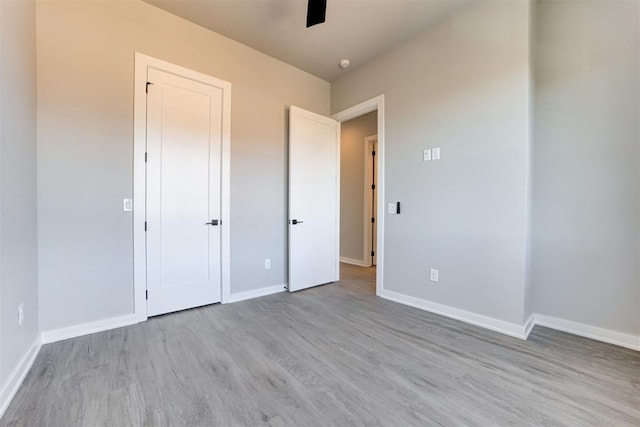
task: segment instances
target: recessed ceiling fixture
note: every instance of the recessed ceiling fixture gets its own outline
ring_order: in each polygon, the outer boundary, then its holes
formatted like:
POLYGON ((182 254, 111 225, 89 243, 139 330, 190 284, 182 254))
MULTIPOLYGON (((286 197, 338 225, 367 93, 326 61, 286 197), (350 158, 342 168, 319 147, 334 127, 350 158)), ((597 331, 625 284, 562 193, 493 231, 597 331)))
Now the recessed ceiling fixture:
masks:
POLYGON ((326 10, 327 0, 308 0, 307 18, 306 27, 308 28, 315 25, 325 22, 326 14, 326 10))
POLYGON ((347 59, 342 59, 339 63, 340 67, 344 69, 348 68, 350 65, 350 61, 347 59))

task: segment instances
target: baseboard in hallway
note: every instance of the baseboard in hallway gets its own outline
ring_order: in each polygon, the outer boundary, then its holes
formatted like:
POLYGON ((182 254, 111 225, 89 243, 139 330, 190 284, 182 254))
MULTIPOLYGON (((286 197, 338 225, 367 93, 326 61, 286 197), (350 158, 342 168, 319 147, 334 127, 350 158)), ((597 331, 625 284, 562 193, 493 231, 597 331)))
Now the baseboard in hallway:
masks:
POLYGON ((362 267, 370 267, 370 265, 366 262, 362 260, 355 259, 344 257, 340 257, 340 262, 343 263, 354 265, 362 267))

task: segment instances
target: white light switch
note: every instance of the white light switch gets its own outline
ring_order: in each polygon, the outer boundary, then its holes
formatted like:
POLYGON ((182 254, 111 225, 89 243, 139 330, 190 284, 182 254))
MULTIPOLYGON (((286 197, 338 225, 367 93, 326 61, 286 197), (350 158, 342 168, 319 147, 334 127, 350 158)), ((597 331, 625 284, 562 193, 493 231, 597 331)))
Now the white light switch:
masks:
POLYGON ((432 153, 432 160, 440 160, 440 148, 438 147, 431 149, 432 153))
POLYGON ((423 161, 430 161, 432 158, 432 150, 430 149, 425 149, 423 152, 423 161))
POLYGON ((123 211, 128 212, 132 211, 133 209, 133 200, 131 199, 123 199, 123 211))
POLYGON ((388 203, 388 208, 387 210, 388 214, 396 214, 396 203, 388 203))
POLYGON ((438 282, 439 278, 439 271, 436 269, 430 269, 430 280, 433 282, 438 282))

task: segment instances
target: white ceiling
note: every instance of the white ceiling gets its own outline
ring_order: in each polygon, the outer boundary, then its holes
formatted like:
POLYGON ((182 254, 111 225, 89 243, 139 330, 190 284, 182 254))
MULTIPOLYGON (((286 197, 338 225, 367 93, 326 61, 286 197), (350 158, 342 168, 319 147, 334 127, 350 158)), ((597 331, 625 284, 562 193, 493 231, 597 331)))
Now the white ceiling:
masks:
POLYGON ((332 81, 347 73, 337 65, 341 59, 348 58, 351 62, 351 69, 363 64, 405 39, 452 13, 472 0, 327 0, 326 22, 310 28, 305 28, 307 0, 144 0, 149 3, 297 67, 328 81, 332 81))

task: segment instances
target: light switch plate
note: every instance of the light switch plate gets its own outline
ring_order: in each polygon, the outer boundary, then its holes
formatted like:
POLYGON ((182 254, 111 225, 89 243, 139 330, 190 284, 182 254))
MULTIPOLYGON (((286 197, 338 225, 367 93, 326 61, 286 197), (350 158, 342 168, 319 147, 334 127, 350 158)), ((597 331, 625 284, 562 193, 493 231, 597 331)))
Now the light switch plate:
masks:
POLYGON ((127 198, 123 199, 123 211, 127 212, 131 212, 133 209, 133 200, 131 199, 125 199, 127 198))
POLYGON ((434 282, 438 282, 439 278, 439 271, 436 269, 430 269, 430 281, 434 282))
POLYGON ((432 150, 430 149, 425 149, 423 152, 423 161, 428 161, 432 160, 432 150))
POLYGON ((388 207, 387 210, 388 214, 396 214, 396 203, 388 203, 388 207))
POLYGON ((432 157, 431 155, 432 160, 440 160, 440 148, 438 147, 434 148, 431 151, 432 157))

